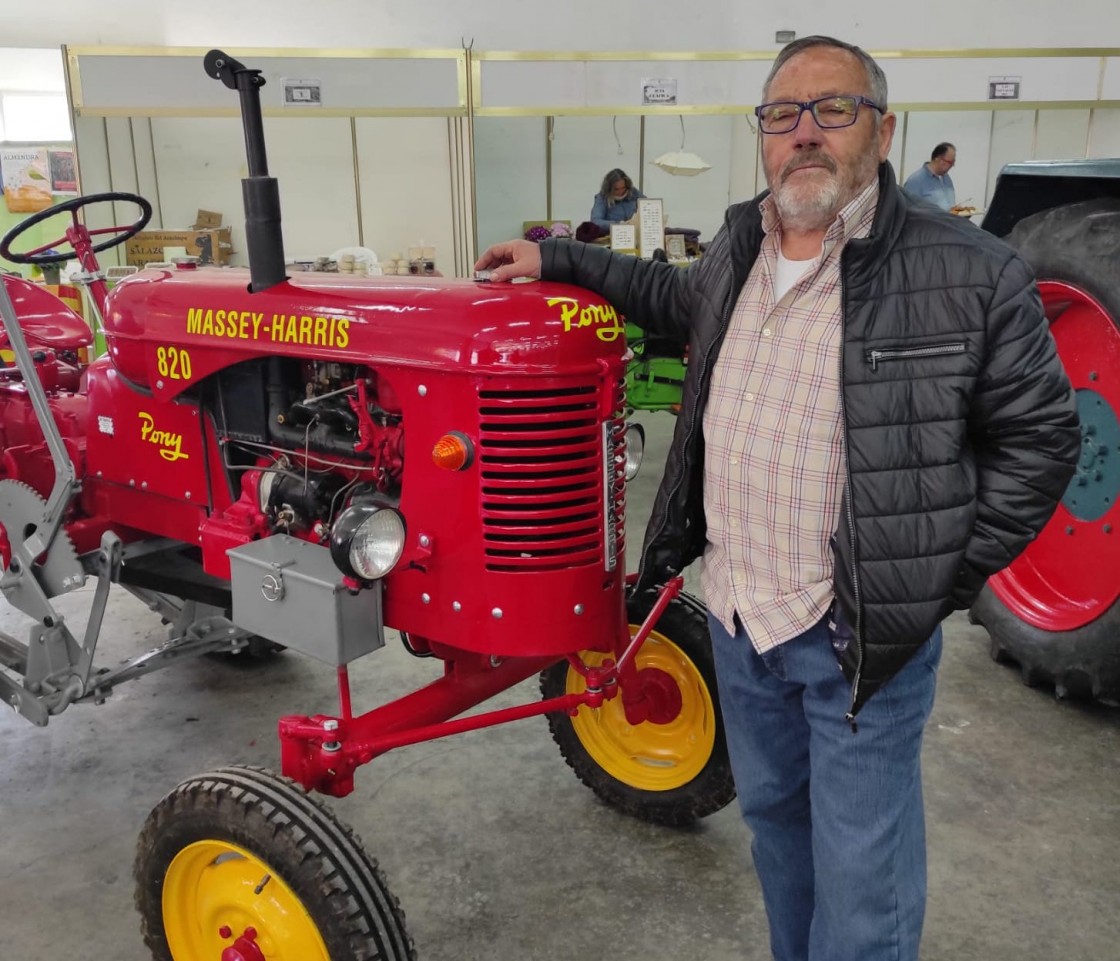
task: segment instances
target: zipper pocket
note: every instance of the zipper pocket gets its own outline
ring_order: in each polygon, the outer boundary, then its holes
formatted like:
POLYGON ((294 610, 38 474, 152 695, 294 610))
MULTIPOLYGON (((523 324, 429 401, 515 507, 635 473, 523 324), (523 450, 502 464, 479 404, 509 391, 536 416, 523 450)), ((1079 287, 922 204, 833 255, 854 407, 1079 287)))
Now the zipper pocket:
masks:
POLYGON ((894 360, 903 360, 915 358, 965 353, 966 347, 965 343, 954 343, 908 348, 886 348, 869 350, 866 356, 871 365, 873 371, 877 369, 879 363, 894 360))

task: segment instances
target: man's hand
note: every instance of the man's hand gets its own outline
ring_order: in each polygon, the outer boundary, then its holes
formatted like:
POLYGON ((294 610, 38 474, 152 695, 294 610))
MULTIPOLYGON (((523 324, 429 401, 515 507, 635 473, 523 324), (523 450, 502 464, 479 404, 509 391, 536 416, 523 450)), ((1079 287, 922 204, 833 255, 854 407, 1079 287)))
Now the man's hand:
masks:
POLYGON ((490 246, 481 256, 474 266, 475 271, 491 269, 490 279, 493 282, 504 282, 522 277, 539 278, 541 271, 541 255, 539 246, 535 243, 525 240, 514 240, 490 246))

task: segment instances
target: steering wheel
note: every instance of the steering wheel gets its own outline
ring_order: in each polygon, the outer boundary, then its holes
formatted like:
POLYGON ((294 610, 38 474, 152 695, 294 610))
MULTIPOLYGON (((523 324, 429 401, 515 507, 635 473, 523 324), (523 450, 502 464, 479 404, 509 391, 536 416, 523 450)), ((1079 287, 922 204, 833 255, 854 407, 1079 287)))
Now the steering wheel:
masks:
POLYGON ((106 192, 73 198, 36 213, 9 230, 0 241, 0 255, 13 263, 39 265, 62 263, 77 258, 80 254, 77 246, 91 243, 94 236, 113 234, 111 238, 91 247, 90 253, 101 252, 123 243, 141 231, 152 218, 152 205, 140 195, 123 192, 106 192), (90 205, 118 201, 131 202, 141 209, 141 215, 129 226, 115 226, 88 230, 78 218, 78 212, 90 205), (49 218, 68 211, 73 219, 73 227, 67 230, 66 236, 26 252, 16 253, 11 250, 12 244, 29 229, 49 218), (76 248, 68 253, 46 253, 60 244, 69 244, 76 248))

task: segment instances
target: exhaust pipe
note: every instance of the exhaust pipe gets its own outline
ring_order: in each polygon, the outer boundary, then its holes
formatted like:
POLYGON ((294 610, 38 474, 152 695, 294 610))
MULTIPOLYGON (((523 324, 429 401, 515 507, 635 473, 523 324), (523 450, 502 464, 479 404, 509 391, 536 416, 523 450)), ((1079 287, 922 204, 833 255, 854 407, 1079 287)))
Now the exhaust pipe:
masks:
POLYGON ((268 172, 259 89, 266 83, 259 70, 251 69, 219 50, 212 50, 205 56, 204 65, 207 75, 222 82, 239 93, 249 173, 249 177, 242 180, 246 235, 251 277, 250 289, 253 293, 266 290, 286 280, 277 179, 268 176, 268 172))

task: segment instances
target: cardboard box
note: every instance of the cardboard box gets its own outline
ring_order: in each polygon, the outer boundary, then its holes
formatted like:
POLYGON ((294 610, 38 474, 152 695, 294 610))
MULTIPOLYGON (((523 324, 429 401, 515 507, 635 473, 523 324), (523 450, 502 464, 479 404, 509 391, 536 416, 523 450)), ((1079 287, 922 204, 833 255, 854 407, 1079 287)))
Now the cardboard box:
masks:
POLYGON ((223 227, 223 214, 219 212, 215 212, 202 209, 198 209, 196 215, 195 221, 191 228, 198 230, 215 229, 223 227))
POLYGON ((222 265, 227 263, 232 252, 231 231, 227 226, 215 229, 187 230, 158 230, 142 231, 126 243, 126 264, 139 266, 164 260, 164 247, 184 247, 188 256, 199 256, 200 263, 222 265))

